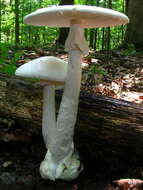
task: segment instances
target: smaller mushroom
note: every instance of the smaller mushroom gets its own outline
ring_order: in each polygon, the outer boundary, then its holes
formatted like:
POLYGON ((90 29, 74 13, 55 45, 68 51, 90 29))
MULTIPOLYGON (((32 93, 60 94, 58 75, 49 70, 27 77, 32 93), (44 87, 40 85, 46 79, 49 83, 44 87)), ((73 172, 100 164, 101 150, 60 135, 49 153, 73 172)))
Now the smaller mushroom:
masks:
POLYGON ((58 128, 55 113, 55 88, 63 87, 64 83, 67 73, 67 62, 52 56, 46 56, 39 58, 35 59, 21 66, 17 69, 15 74, 19 76, 28 77, 33 77, 39 79, 41 84, 44 85, 43 110, 42 128, 42 132, 45 144, 48 150, 45 157, 40 166, 40 173, 43 178, 48 178, 52 180, 59 178, 63 179, 67 179, 67 180, 76 178, 82 170, 83 168, 80 162, 78 153, 75 149, 72 141, 71 150, 63 159, 63 153, 67 147, 67 142, 64 138, 64 132, 70 136, 72 136, 71 132, 67 126, 61 131, 58 130, 58 128))
MULTIPOLYGON (((66 76, 67 70, 67 62, 52 56, 44 56, 46 57, 41 57, 33 60, 21 66, 17 69, 15 73, 17 76, 37 78, 42 85, 44 85, 43 96, 43 109, 42 128, 42 132, 45 144, 47 149, 51 150, 51 152, 55 152, 56 151, 51 148, 55 142, 56 126, 55 105, 55 89, 59 89, 59 88, 63 87, 66 76)), ((48 151, 48 154, 50 154, 50 151, 48 151)), ((51 163, 47 164, 50 165, 50 164, 51 163)))
POLYGON ((54 140, 53 137, 54 137, 56 125, 55 108, 55 89, 63 86, 66 77, 67 69, 67 62, 52 56, 45 56, 33 60, 21 66, 17 69, 15 73, 17 76, 30 77, 37 78, 42 85, 44 85, 43 100, 43 109, 42 128, 42 132, 45 144, 48 149, 54 140))

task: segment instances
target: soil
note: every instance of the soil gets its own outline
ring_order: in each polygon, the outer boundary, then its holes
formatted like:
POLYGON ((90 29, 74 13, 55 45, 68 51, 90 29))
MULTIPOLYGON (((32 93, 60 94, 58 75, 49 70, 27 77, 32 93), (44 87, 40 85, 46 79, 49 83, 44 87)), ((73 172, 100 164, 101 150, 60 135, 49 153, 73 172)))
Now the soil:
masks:
MULTIPOLYGON (((39 166, 44 157, 46 150, 41 136, 36 136, 31 138, 31 142, 6 142, 0 141, 0 190, 74 190, 104 190, 106 186, 115 180, 123 178, 134 178, 143 179, 143 163, 138 163, 134 164, 129 162, 123 162, 119 160, 111 164, 105 159, 100 161, 100 156, 95 159, 91 157, 83 150, 79 150, 84 166, 84 170, 78 178, 78 179, 71 181, 64 181, 60 180, 52 181, 41 179, 39 172, 39 166)), ((123 57, 123 51, 118 51, 114 52, 112 51, 108 60, 104 52, 92 53, 83 61, 83 68, 82 89, 86 90, 92 93, 102 94, 121 99, 125 99, 137 103, 143 103, 143 81, 142 83, 143 75, 143 54, 125 55, 123 57)), ((25 53, 25 56, 19 61, 18 65, 25 63, 29 59, 33 59, 40 56, 41 53, 33 52, 25 53)), ((66 55, 62 53, 58 54, 59 57, 66 59, 66 55)), ((42 51, 42 56, 43 55, 51 55, 51 53, 42 51)))
POLYGON ((132 165, 125 163, 119 161, 109 165, 105 157, 105 160, 101 160, 98 157, 94 160, 85 153, 84 150, 80 150, 82 161, 84 165, 84 170, 76 180, 70 181, 64 181, 60 180, 52 181, 42 179, 39 173, 39 165, 43 158, 46 150, 45 149, 44 144, 40 136, 31 138, 31 143, 11 142, 6 143, 0 142, 1 151, 0 158, 0 190, 26 190, 24 189, 31 190, 66 190, 104 190, 106 186, 115 180, 122 178, 143 178, 143 165, 132 165))

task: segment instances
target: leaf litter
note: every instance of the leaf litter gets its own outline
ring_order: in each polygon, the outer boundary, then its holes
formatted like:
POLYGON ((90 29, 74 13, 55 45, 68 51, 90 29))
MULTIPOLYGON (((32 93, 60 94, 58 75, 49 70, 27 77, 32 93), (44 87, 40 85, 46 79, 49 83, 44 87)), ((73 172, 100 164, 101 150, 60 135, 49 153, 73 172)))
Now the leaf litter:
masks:
MULTIPOLYGON (((83 59, 82 68, 82 73, 81 90, 84 90, 94 94, 109 96, 113 98, 121 99, 135 103, 143 104, 143 57, 142 53, 134 55, 123 56, 123 52, 118 50, 119 51, 114 51, 110 52, 110 58, 105 56, 104 52, 91 52, 89 56, 83 59)), ((130 179, 127 178, 114 181, 103 190, 143 190, 143 181, 138 179, 130 179)), ((45 51, 41 50, 24 50, 24 54, 21 58, 17 63, 17 67, 33 59, 37 58, 41 56, 50 56, 48 55, 56 56, 62 59, 67 60, 67 54, 63 53, 45 51)), ((11 161, 5 161, 2 166, 7 168, 14 163, 11 161)), ((77 184, 72 184, 72 190, 76 190, 79 189, 77 184)))
MULTIPOLYGON (((91 93, 95 93, 99 95, 101 95, 110 96, 110 97, 124 100, 136 103, 143 103, 143 56, 137 57, 139 56, 131 56, 125 57, 121 56, 119 57, 111 56, 109 60, 107 62, 103 54, 99 55, 99 52, 96 60, 93 56, 89 59, 85 60, 83 69, 82 88, 83 90, 87 90, 91 93), (94 66, 95 68, 95 72, 94 72, 90 69, 94 66)), ((95 56, 96 58, 96 54, 95 52, 95 56)))
MULTIPOLYGON (((120 99, 136 103, 143 103, 143 57, 142 53, 137 53, 133 55, 127 55, 129 56, 124 55, 124 50, 114 50, 107 56, 105 52, 90 52, 89 56, 83 59, 82 68, 82 74, 81 89, 94 94, 101 95, 109 96, 113 98, 120 99)), ((24 50, 24 54, 18 62, 17 67, 33 59, 35 59, 41 56, 55 56, 65 60, 66 62, 68 59, 67 54, 61 51, 57 51, 53 52, 47 51, 40 49, 34 50, 24 50)))

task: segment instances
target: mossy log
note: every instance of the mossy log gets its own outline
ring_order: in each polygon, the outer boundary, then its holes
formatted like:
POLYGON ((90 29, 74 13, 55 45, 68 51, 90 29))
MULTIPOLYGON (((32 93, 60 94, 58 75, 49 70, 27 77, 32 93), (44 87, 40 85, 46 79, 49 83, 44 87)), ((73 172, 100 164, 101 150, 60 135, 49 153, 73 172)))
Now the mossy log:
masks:
MULTIPOLYGON (((80 151, 88 153, 87 156, 103 158, 112 161, 117 158, 120 159, 133 161, 138 162, 143 160, 143 106, 138 104, 132 103, 126 101, 113 99, 113 98, 102 96, 98 96, 84 92, 81 92, 80 97, 78 115, 77 122, 75 130, 75 139, 76 145, 80 151)), ((34 136, 39 136, 42 140, 41 129, 42 107, 42 87, 39 85, 21 79, 16 77, 0 74, 0 141, 17 141, 30 142, 30 139, 34 136)), ((57 110, 59 105, 61 98, 62 93, 58 90, 56 94, 57 110)))

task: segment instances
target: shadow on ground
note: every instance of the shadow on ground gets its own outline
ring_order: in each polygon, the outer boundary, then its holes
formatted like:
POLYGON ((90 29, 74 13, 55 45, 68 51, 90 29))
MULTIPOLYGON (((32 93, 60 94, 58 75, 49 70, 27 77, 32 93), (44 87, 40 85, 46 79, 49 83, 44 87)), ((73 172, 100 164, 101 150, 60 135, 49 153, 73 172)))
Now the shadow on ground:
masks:
POLYGON ((20 143, 22 142, 0 142, 0 190, 60 190, 104 190, 107 185, 112 181, 122 178, 142 178, 142 166, 136 165, 132 166, 127 163, 125 163, 118 161, 111 163, 106 161, 106 155, 104 160, 102 160, 98 157, 94 159, 90 157, 85 150, 80 150, 82 161, 84 164, 84 170, 79 177, 79 178, 71 182, 58 180, 55 182, 50 181, 41 179, 39 172, 39 165, 44 157, 45 151, 44 144, 41 137, 34 137, 29 144, 29 142, 20 143))

